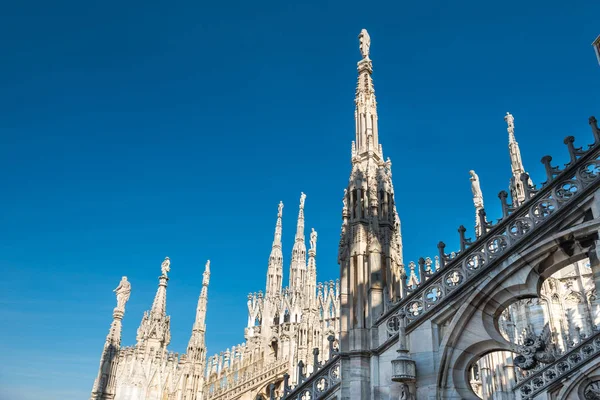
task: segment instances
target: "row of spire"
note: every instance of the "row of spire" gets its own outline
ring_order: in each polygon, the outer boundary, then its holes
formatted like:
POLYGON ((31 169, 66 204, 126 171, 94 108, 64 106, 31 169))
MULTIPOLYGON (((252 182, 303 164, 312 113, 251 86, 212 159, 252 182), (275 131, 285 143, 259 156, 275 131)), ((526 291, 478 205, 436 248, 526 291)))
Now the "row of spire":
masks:
MULTIPOLYGON (((289 289, 297 292, 305 290, 309 293, 310 288, 316 288, 316 244, 317 232, 312 228, 310 241, 309 259, 307 263, 307 254, 305 234, 305 225, 304 210, 306 195, 301 193, 295 237, 292 253, 289 277, 289 289)), ((283 201, 278 204, 278 212, 274 238, 269 259, 266 288, 266 297, 274 297, 281 293, 283 276, 282 232, 282 225, 283 201)))

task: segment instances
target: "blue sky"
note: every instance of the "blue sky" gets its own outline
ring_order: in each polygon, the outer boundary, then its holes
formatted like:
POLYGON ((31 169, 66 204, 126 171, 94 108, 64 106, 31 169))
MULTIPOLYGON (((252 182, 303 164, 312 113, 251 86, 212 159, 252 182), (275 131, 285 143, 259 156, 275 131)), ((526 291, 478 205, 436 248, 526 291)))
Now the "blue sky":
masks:
POLYGON ((542 155, 552 154, 556 164, 568 161, 562 138, 574 134, 579 145, 592 142, 587 117, 600 114, 600 69, 590 44, 600 32, 592 17, 600 12, 600 4, 590 1, 510 1, 498 2, 278 2, 115 2, 11 2, 0 12, 0 167, 4 194, 0 199, 0 266, 3 272, 0 342, 0 400, 77 400, 89 397, 115 301, 112 291, 125 274, 133 285, 123 326, 123 345, 132 345, 144 310, 151 306, 163 257, 172 258, 167 307, 172 319, 172 351, 184 352, 190 333, 205 260, 211 258, 207 340, 209 355, 243 341, 247 293, 263 289, 279 200, 285 202, 283 228, 285 273, 287 277, 300 191, 306 192, 306 232, 313 226, 319 233, 318 280, 335 279, 339 271, 336 259, 341 217, 341 199, 350 171, 350 143, 354 136, 353 104, 360 28, 370 30, 383 153, 391 158, 398 209, 401 217, 405 262, 436 254, 438 240, 445 240, 449 250, 458 246, 456 227, 475 223, 468 171, 475 168, 480 177, 489 217, 499 217, 498 192, 507 187, 510 171, 504 113, 512 112, 525 166, 536 182, 543 181, 542 155))

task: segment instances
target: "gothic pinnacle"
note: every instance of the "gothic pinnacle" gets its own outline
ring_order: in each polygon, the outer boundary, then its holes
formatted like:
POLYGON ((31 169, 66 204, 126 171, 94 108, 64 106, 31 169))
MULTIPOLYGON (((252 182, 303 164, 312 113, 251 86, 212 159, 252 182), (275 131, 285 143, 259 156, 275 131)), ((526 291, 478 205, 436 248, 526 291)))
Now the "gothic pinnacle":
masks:
MULTIPOLYGON (((371 40, 367 31, 364 28, 359 35, 360 49, 363 58, 358 63, 358 77, 355 100, 356 138, 356 155, 363 158, 367 155, 377 154, 381 159, 382 155, 378 140, 378 134, 377 115, 375 93, 372 77, 372 72, 373 68, 371 59, 369 57, 371 40)), ((353 153, 353 163, 354 161, 354 151, 353 153)))
POLYGON ((281 291, 283 272, 283 261, 281 240, 282 236, 282 222, 283 202, 279 201, 277 219, 274 238, 268 264, 267 278, 266 295, 270 297, 281 291))
MULTIPOLYGON (((522 174, 526 172, 523 165, 519 146, 515 138, 514 131, 514 119, 513 115, 507 112, 504 118, 507 124, 507 131, 509 135, 509 152, 511 163, 511 167, 513 178, 511 179, 510 190, 513 201, 517 206, 525 200, 525 193, 521 181, 522 174)), ((528 184, 533 185, 530 179, 528 184)))

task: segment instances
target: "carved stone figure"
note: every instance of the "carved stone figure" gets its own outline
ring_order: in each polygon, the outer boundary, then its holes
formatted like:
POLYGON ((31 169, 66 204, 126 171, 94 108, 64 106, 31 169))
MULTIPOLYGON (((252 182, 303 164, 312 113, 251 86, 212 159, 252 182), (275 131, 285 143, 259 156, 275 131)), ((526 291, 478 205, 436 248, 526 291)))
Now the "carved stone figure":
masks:
POLYGON ((162 276, 164 276, 166 277, 168 272, 170 271, 170 261, 169 257, 166 257, 164 261, 162 262, 161 266, 162 276))
POLYGON ((312 228, 310 236, 310 248, 315 251, 316 251, 317 233, 314 229, 315 228, 312 228))
POLYGON ((362 55, 364 59, 367 59, 369 56, 370 45, 371 43, 370 37, 366 29, 362 29, 360 34, 359 36, 360 46, 360 50, 362 55))
POLYGON ((504 118, 507 124, 509 129, 514 129, 514 119, 513 115, 508 112, 507 112, 505 117, 504 118))
POLYGON ((300 208, 302 208, 303 210, 304 207, 306 196, 303 192, 301 192, 300 203, 300 208))
POLYGON ((282 217, 282 211, 284 206, 282 201, 281 200, 278 206, 278 217, 282 217))
POLYGON ((471 179, 470 177, 472 191, 474 199, 475 198, 483 198, 482 194, 478 175, 476 174, 474 170, 470 170, 471 179))
POLYGON ((411 398, 410 391, 408 386, 406 383, 402 383, 401 385, 400 396, 400 400, 410 400, 411 398))
POLYGON ((344 189, 343 204, 343 208, 346 209, 347 209, 347 189, 344 189))
POLYGON ((131 287, 130 283, 128 281, 126 276, 123 276, 118 287, 113 290, 116 294, 117 300, 117 308, 120 310, 124 310, 125 305, 129 298, 130 297, 131 287))

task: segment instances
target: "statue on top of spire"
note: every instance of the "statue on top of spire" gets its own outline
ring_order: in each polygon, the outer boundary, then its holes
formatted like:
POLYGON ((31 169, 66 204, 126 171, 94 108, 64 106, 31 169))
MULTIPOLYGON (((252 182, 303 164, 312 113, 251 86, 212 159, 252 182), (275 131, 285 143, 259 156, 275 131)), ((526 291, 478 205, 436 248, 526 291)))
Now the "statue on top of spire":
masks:
POLYGON ((476 174, 474 170, 470 170, 471 179, 470 177, 472 191, 474 199, 475 198, 481 198, 483 197, 480 186, 479 178, 477 174, 476 174))
POLYGON ((116 294, 117 300, 117 304, 116 308, 124 312, 125 305, 128 300, 130 296, 131 289, 131 285, 126 276, 123 276, 118 287, 113 290, 116 294))
POLYGON ((281 218, 282 216, 282 211, 284 206, 282 201, 281 200, 278 206, 278 218, 281 218))
POLYGON ((164 261, 162 262, 161 267, 162 276, 167 277, 167 274, 170 270, 170 261, 169 257, 165 257, 164 261))
POLYGON ((513 115, 508 112, 507 112, 505 117, 504 118, 508 126, 508 129, 514 129, 514 119, 513 115))
POLYGON ((205 270, 203 274, 203 285, 206 286, 209 284, 210 266, 210 260, 207 260, 206 264, 205 265, 205 270))
POLYGON ((304 208, 305 198, 306 200, 306 195, 302 192, 301 191, 300 204, 300 208, 302 209, 304 208))
POLYGON ((360 50, 364 60, 369 58, 369 54, 370 46, 371 42, 370 37, 366 29, 362 29, 360 35, 359 34, 360 50))
POLYGON ((314 228, 312 228, 310 236, 310 249, 316 252, 317 234, 317 233, 314 228))

